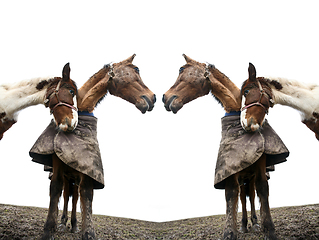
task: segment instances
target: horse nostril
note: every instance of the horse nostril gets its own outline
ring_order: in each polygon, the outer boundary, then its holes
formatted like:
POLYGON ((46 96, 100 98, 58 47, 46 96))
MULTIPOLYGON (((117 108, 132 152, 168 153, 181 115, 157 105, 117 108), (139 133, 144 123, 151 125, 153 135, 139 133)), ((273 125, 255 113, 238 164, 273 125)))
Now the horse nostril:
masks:
POLYGON ((156 95, 154 93, 153 98, 153 103, 157 102, 156 101, 156 95))
POLYGON ((165 94, 163 94, 162 101, 165 105, 166 99, 165 94))

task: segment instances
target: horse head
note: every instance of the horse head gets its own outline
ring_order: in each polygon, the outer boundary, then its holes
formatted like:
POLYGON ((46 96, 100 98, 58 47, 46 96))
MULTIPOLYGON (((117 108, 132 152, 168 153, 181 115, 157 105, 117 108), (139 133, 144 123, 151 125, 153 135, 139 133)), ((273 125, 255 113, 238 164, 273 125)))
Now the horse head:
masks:
POLYGON ((267 79, 260 77, 256 78, 256 70, 253 64, 249 63, 249 66, 248 70, 249 74, 249 78, 243 84, 241 90, 242 99, 241 118, 241 124, 243 128, 247 131, 251 131, 253 132, 258 130, 263 124, 265 120, 265 115, 268 114, 269 107, 273 107, 274 104, 273 99, 273 94, 271 89, 267 83, 267 79))
POLYGON ((70 80, 70 68, 68 62, 64 67, 62 73, 62 78, 56 77, 50 80, 49 81, 44 103, 46 107, 49 107, 51 114, 53 114, 56 125, 63 131, 73 131, 76 127, 78 122, 77 103, 77 87, 74 81, 70 80))
POLYGON ((197 62, 184 54, 183 55, 187 63, 179 69, 179 75, 175 83, 163 96, 162 100, 164 104, 167 111, 171 111, 176 114, 183 106, 185 104, 197 98, 205 95, 209 93, 211 89, 211 86, 207 77, 206 64, 197 62))
POLYGON ((110 64, 108 73, 109 77, 108 86, 108 90, 112 95, 120 97, 135 105, 143 114, 147 111, 151 111, 153 108, 156 101, 156 97, 154 93, 148 89, 148 88, 143 82, 140 76, 138 67, 132 64, 135 54, 132 55, 132 56, 122 62, 110 64))

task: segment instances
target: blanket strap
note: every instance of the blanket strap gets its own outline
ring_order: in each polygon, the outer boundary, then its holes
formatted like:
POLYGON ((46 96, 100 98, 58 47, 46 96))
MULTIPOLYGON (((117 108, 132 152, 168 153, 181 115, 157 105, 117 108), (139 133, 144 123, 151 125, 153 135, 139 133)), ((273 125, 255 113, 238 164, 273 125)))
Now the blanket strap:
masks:
POLYGON ((81 116, 93 116, 94 117, 93 111, 92 113, 91 113, 87 111, 78 111, 78 115, 81 116))

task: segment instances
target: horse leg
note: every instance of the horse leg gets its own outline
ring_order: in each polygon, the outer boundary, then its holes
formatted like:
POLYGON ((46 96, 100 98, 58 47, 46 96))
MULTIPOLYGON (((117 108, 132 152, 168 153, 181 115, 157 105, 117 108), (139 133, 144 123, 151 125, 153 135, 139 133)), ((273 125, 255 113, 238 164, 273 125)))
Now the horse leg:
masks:
POLYGON ((78 198, 79 193, 78 192, 78 185, 74 184, 73 187, 73 191, 72 206, 71 223, 72 227, 71 232, 74 233, 78 232, 79 231, 77 225, 76 211, 78 198))
POLYGON ((247 216, 246 201, 246 187, 244 184, 240 186, 240 198, 242 206, 242 219, 241 223, 242 223, 240 230, 241 232, 246 233, 248 232, 247 226, 248 220, 247 216))
POLYGON ((64 187, 63 192, 64 204, 63 211, 61 219, 61 225, 59 227, 64 231, 66 231, 67 228, 66 228, 68 217, 68 205, 70 193, 70 188, 68 179, 64 176, 64 187))
POLYGON ((251 207, 251 213, 252 231, 255 232, 256 232, 260 230, 260 227, 257 222, 257 217, 255 207, 255 176, 250 180, 249 187, 249 196, 251 207))
POLYGON ((239 189, 239 185, 238 180, 236 174, 229 177, 225 180, 226 182, 225 188, 226 208, 226 224, 223 238, 226 239, 237 239, 237 208, 239 189))
POLYGON ((83 174, 81 174, 80 191, 81 208, 82 218, 82 239, 88 240, 89 239, 95 239, 95 235, 92 218, 92 211, 93 191, 93 179, 83 174))
POLYGON ((47 219, 45 224, 44 227, 44 233, 41 238, 42 239, 52 239, 53 235, 56 230, 58 213, 58 205, 59 199, 61 195, 63 187, 63 164, 61 160, 54 154, 52 157, 53 167, 53 174, 51 179, 50 188, 50 201, 47 219))
POLYGON ((267 179, 266 174, 266 156, 264 153, 260 159, 259 158, 258 169, 256 175, 256 186, 257 194, 260 200, 261 206, 260 210, 261 216, 262 229, 265 235, 265 239, 269 239, 272 240, 277 239, 275 232, 275 229, 274 224, 271 217, 268 196, 269 198, 269 188, 267 179))

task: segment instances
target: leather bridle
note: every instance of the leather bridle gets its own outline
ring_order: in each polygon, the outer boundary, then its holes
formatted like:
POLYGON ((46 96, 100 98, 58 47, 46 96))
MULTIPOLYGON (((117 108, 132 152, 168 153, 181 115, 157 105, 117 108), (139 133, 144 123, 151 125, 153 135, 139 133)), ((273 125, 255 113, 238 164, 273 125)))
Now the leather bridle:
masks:
POLYGON ((261 84, 259 80, 257 78, 257 82, 259 89, 260 93, 260 97, 258 101, 244 106, 244 107, 241 108, 241 112, 242 111, 250 107, 255 106, 262 106, 260 107, 264 108, 266 114, 268 114, 269 107, 265 107, 261 102, 262 97, 264 96, 268 98, 269 99, 270 107, 273 107, 274 103, 274 102, 270 94, 269 94, 263 89, 261 84))
POLYGON ((78 111, 77 107, 74 106, 67 103, 63 102, 59 99, 58 94, 60 89, 61 83, 62 80, 60 80, 57 85, 57 86, 54 91, 50 94, 48 96, 45 100, 44 103, 47 108, 51 99, 51 98, 55 96, 57 99, 58 103, 56 104, 51 108, 50 109, 50 114, 53 114, 54 110, 59 106, 64 105, 62 106, 66 106, 76 111, 78 111))

